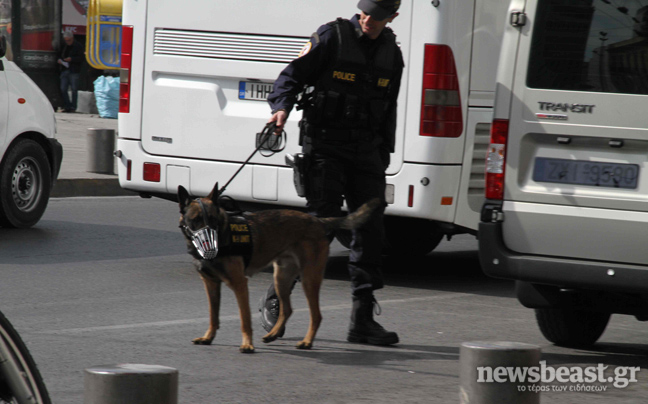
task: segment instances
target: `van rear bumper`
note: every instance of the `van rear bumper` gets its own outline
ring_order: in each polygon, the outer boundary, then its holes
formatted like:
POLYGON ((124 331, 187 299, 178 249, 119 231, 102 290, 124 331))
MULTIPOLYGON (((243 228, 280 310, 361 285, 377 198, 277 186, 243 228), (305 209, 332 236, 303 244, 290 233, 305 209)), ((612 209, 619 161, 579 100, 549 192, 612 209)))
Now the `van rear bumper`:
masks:
POLYGON ((510 279, 537 284, 552 285, 562 288, 599 290, 603 291, 633 293, 648 293, 648 266, 564 258, 523 254, 517 253, 504 246, 501 222, 485 222, 481 221, 479 227, 479 255, 482 268, 487 275, 492 277, 510 279))

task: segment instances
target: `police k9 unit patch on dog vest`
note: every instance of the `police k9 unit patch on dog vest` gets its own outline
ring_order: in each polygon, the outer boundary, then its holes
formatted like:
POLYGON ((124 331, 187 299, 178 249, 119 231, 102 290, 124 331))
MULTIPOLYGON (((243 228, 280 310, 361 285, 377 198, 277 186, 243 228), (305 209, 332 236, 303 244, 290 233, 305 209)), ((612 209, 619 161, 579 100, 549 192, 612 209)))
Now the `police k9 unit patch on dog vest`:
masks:
POLYGON ((253 244, 249 221, 243 216, 228 215, 228 223, 223 233, 223 239, 219 240, 220 244, 218 254, 219 257, 226 256, 242 256, 246 267, 248 266, 253 250, 253 244))

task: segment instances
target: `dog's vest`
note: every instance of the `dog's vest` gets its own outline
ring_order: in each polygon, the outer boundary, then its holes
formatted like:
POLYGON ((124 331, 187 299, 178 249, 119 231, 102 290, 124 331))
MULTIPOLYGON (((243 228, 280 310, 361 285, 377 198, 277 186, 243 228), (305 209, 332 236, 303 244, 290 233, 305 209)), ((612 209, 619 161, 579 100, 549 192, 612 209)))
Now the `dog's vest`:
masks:
POLYGON ((244 216, 234 215, 228 215, 228 225, 219 236, 219 244, 218 257, 229 256, 240 256, 243 258, 245 267, 247 267, 251 259, 253 249, 253 245, 249 222, 244 216))

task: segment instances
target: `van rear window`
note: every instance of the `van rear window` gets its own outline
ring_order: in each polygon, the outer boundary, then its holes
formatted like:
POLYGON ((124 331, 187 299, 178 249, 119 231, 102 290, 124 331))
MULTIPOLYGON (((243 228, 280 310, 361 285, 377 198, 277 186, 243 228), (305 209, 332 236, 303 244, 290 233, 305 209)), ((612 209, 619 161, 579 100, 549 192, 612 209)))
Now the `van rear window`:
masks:
POLYGON ((615 93, 640 94, 648 94, 648 0, 539 0, 535 20, 527 80, 527 86, 534 88, 615 93))

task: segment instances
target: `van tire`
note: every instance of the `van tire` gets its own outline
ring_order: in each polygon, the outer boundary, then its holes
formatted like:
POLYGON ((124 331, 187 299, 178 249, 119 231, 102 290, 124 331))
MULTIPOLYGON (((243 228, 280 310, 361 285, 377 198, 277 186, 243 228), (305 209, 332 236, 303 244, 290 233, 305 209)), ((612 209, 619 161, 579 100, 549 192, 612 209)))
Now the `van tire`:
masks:
POLYGON ((385 231, 386 245, 383 252, 388 255, 397 255, 422 256, 426 255, 435 249, 441 241, 444 235, 435 222, 428 220, 422 219, 391 216, 385 216, 384 220, 385 226, 385 231))
POLYGON ((27 139, 14 144, 8 152, 0 167, 0 226, 16 228, 27 228, 36 224, 44 213, 48 203, 51 189, 51 171, 48 158, 42 147, 35 141, 27 139))
POLYGON ((576 309, 564 308, 545 308, 535 309, 536 318, 539 328, 546 339, 558 346, 573 347, 584 347, 594 344, 600 337, 603 333, 611 317, 611 313, 598 312, 576 309))

